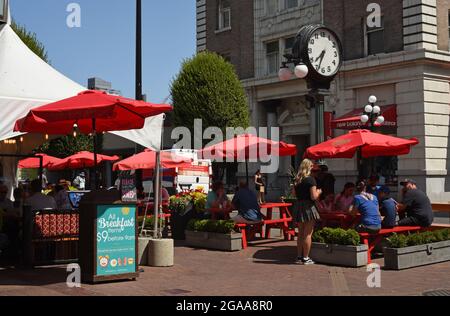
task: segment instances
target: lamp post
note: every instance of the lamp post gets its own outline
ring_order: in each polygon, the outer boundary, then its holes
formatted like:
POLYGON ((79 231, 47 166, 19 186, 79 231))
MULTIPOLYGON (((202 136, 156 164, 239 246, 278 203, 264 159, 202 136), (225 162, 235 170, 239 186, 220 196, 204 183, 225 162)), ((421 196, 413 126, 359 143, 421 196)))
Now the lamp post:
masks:
POLYGON ((363 124, 369 124, 369 131, 374 132, 376 127, 380 126, 385 122, 385 118, 381 115, 381 109, 380 107, 376 105, 377 99, 377 97, 373 95, 369 97, 369 104, 365 106, 364 111, 365 112, 361 115, 360 119, 363 124))
MULTIPOLYGON (((361 122, 365 125, 368 124, 370 132, 375 132, 376 127, 380 126, 385 122, 385 118, 382 116, 380 107, 376 105, 377 100, 378 101, 376 96, 373 95, 369 97, 369 104, 365 106, 364 111, 360 118, 361 122)), ((359 172, 360 178, 362 175, 362 158, 360 153, 358 153, 359 165, 359 172)), ((370 159, 370 172, 373 173, 375 168, 375 158, 370 159)))

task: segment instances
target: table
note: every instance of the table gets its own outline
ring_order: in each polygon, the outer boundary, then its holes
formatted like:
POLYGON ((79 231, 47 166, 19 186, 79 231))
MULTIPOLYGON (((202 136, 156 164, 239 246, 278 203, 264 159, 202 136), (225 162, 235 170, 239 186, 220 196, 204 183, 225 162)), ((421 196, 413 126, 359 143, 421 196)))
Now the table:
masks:
POLYGON ((319 213, 322 221, 322 227, 327 227, 329 222, 331 221, 335 221, 339 222, 340 227, 346 229, 352 228, 353 227, 357 225, 360 219, 360 215, 356 216, 354 216, 348 213, 339 211, 335 211, 337 212, 321 212, 319 213))
POLYGON ((294 220, 288 208, 293 205, 289 203, 265 203, 261 205, 261 209, 266 209, 267 211, 266 215, 263 215, 264 219, 265 229, 265 234, 264 238, 269 240, 270 236, 270 230, 273 228, 280 228, 283 230, 284 236, 286 240, 291 240, 291 236, 292 237, 296 235, 295 228, 292 228, 288 225, 294 220), (278 208, 280 213, 280 219, 273 219, 273 209, 278 208))
POLYGON ((221 216, 219 215, 224 215, 224 219, 226 220, 230 220, 230 215, 233 211, 232 209, 214 208, 210 208, 205 211, 211 214, 211 220, 216 220, 221 216))

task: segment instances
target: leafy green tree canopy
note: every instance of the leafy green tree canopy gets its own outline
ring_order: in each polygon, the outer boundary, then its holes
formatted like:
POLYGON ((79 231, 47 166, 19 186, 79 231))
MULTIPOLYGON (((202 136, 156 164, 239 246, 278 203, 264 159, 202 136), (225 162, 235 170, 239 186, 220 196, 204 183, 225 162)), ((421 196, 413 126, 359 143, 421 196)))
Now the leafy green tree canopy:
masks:
POLYGON ((201 52, 192 58, 184 61, 181 71, 172 84, 171 91, 174 108, 174 122, 176 126, 183 126, 188 128, 193 131, 195 119, 203 119, 203 129, 210 127, 220 127, 224 132, 226 127, 240 127, 247 128, 249 125, 249 112, 246 95, 244 90, 232 64, 228 62, 222 57, 215 53, 207 52, 201 52))
POLYGON ((45 143, 34 151, 40 153, 44 153, 51 156, 59 158, 65 158, 72 155, 82 151, 88 151, 93 152, 93 146, 92 137, 87 135, 78 135, 76 138, 70 135, 59 138, 53 139, 45 143))
POLYGON ((11 26, 14 31, 30 50, 31 50, 38 56, 43 60, 48 63, 49 63, 48 55, 46 50, 44 46, 37 38, 36 34, 27 30, 25 26, 17 24, 15 21, 12 21, 11 26))

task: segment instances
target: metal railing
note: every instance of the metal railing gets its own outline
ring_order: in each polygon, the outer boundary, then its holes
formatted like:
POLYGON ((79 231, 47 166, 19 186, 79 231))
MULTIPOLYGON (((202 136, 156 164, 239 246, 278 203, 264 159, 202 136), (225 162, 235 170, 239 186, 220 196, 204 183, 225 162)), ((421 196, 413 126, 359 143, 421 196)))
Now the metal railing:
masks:
POLYGON ((78 262, 79 223, 79 210, 52 210, 32 211, 28 208, 24 206, 23 219, 23 259, 24 265, 29 267, 36 266, 60 264, 78 262))

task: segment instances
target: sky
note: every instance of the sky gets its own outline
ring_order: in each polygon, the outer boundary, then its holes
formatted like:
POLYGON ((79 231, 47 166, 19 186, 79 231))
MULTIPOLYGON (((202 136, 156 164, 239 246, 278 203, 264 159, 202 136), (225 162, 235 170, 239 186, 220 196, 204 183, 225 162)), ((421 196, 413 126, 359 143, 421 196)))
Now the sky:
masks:
MULTIPOLYGON (((85 86, 89 77, 99 77, 112 83, 114 89, 120 90, 124 96, 135 98, 135 1, 131 0, 10 0, 11 13, 14 20, 36 34, 47 50, 51 65, 69 78, 85 86), (78 3, 81 10, 81 28, 69 28, 66 21, 70 13, 66 11, 70 3, 78 3)), ((183 60, 195 54, 196 25, 195 0, 142 0, 143 36, 143 93, 147 95, 147 100, 151 102, 161 102, 170 95, 170 83, 179 71, 183 60)))

